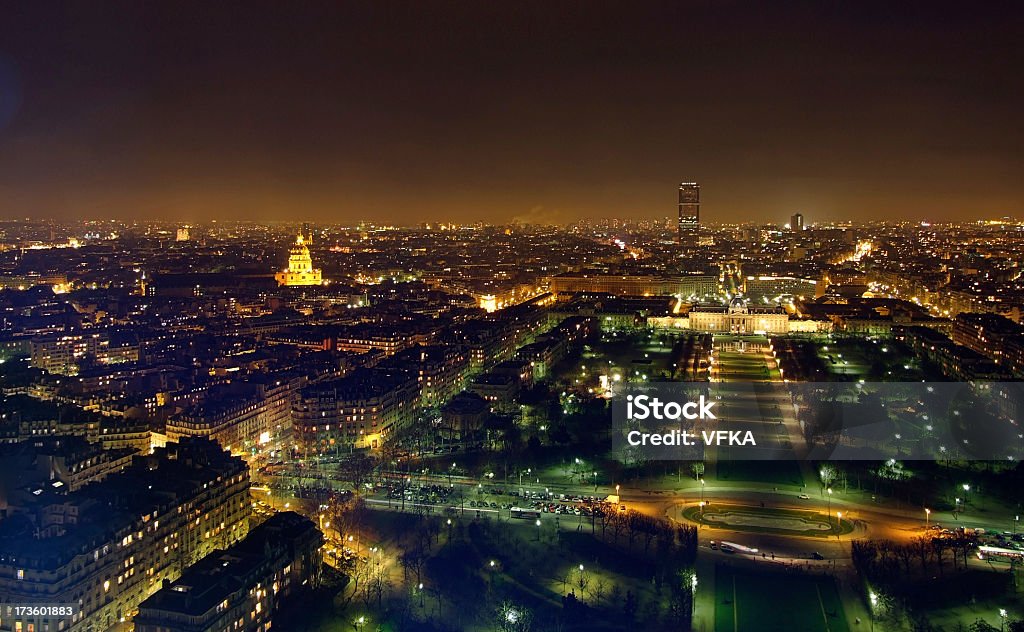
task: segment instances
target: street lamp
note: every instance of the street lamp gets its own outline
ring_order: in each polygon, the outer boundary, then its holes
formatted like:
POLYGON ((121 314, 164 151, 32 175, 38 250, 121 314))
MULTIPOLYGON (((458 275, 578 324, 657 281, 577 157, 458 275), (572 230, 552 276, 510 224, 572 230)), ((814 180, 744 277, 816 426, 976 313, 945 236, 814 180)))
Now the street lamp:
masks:
POLYGON ((828 498, 827 515, 830 522, 831 516, 831 499, 833 492, 832 488, 830 486, 827 490, 828 498))
POLYGON ((541 521, 538 517, 538 519, 536 519, 537 533, 537 539, 538 543, 540 541, 541 529, 541 521))
MULTIPOLYGON (((521 470, 519 474, 519 483, 521 489, 522 487, 522 481, 523 473, 525 473, 521 470)), ((532 468, 528 468, 525 472, 527 474, 531 474, 532 472, 532 468)))
POLYGON ((869 613, 870 618, 871 622, 871 628, 872 632, 874 631, 874 613, 878 603, 878 596, 873 592, 869 593, 871 607, 869 613))
POLYGON ((1006 609, 1000 607, 999 612, 1000 620, 1001 624, 1000 628, 1001 632, 1005 632, 1005 627, 1006 621, 1008 617, 1008 613, 1006 609))
POLYGON ((926 515, 926 530, 929 526, 929 523, 931 510, 929 508, 925 508, 924 511, 926 515))
POLYGON ((837 511, 837 541, 840 541, 841 520, 842 516, 842 512, 841 511, 837 511))
POLYGON ((704 497, 705 479, 702 478, 698 480, 700 480, 701 488, 701 505, 703 508, 704 501, 704 497))

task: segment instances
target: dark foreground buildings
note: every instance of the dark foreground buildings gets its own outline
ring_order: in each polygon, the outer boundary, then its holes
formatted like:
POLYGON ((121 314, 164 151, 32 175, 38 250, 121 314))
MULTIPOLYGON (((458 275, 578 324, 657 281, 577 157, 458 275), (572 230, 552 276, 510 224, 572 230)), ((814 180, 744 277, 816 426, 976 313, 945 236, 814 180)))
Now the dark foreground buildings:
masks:
POLYGON ((73 617, 50 619, 0 617, 0 630, 15 632, 72 630, 79 631, 105 630, 130 618, 141 602, 161 587, 164 581, 177 579, 184 570, 216 550, 230 546, 247 535, 250 512, 248 467, 241 458, 231 456, 215 443, 205 439, 187 439, 143 456, 136 456, 128 468, 70 493, 63 490, 70 485, 39 484, 5 485, 0 514, 0 612, 7 614, 4 604, 72 604, 78 610, 73 617))
POLYGON ((262 632, 271 629, 273 615, 283 599, 318 586, 320 580, 322 535, 313 522, 293 512, 283 512, 275 515, 251 531, 245 539, 228 549, 212 553, 190 568, 176 582, 165 581, 163 588, 142 603, 134 620, 136 632, 262 632))

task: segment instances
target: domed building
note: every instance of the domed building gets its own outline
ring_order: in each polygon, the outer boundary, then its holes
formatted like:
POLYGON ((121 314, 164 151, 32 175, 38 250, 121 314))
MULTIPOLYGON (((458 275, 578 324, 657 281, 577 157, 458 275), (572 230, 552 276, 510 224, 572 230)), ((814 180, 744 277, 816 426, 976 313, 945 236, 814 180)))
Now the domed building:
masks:
POLYGON ((280 286, 314 286, 323 284, 322 272, 319 268, 314 268, 309 250, 304 237, 300 231, 297 237, 295 245, 290 249, 288 268, 275 274, 275 278, 280 286))

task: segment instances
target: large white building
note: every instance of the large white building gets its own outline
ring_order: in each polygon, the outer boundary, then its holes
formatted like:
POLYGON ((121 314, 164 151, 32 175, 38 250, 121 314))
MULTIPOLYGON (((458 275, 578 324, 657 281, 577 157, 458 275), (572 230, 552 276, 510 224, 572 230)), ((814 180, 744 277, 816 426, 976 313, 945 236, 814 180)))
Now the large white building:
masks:
POLYGON ((781 334, 798 331, 805 332, 820 331, 822 323, 812 321, 790 320, 789 315, 780 307, 751 307, 742 299, 736 298, 727 306, 694 306, 687 316, 652 317, 648 319, 648 323, 652 328, 675 329, 684 329, 708 333, 741 334, 781 334))
POLYGON ((689 313, 690 329, 706 332, 718 332, 738 334, 767 333, 785 333, 789 331, 789 315, 779 307, 749 307, 744 300, 738 298, 732 300, 728 306, 705 307, 701 306, 694 307, 689 313))

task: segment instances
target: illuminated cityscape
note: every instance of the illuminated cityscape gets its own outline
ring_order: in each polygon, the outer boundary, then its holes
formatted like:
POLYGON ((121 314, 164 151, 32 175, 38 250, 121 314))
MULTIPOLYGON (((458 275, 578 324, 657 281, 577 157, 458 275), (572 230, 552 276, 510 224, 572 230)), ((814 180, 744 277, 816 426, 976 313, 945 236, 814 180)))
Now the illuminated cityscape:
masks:
POLYGON ((130 7, 25 5, 0 23, 0 257, 0 632, 569 631, 1021 632, 1024 627, 1024 190, 1020 178, 1019 6, 891 5, 524 5, 518 15, 471 3, 422 6, 387 3, 287 7, 147 3, 130 7))

